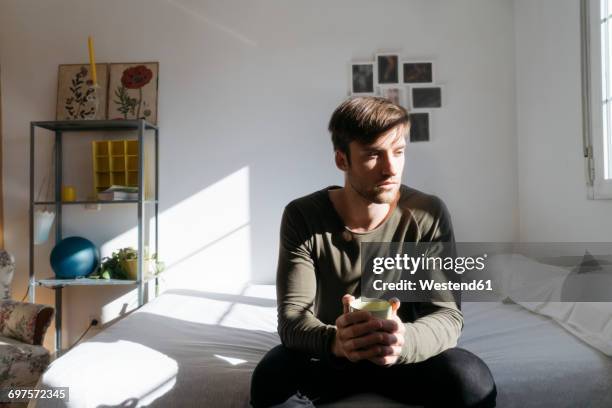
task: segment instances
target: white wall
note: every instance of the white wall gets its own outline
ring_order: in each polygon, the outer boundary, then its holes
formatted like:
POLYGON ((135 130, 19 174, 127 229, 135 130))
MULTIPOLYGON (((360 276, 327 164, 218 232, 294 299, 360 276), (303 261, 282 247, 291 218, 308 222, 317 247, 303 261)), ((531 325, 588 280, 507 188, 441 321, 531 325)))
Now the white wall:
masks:
MULTIPOLYGON (((238 291, 245 280, 272 280, 275 273, 278 227, 283 206, 290 200, 331 184, 343 183, 341 174, 335 169, 326 124, 333 109, 346 96, 349 61, 371 59, 376 51, 396 50, 406 57, 434 57, 439 81, 445 84, 446 107, 434 113, 432 142, 409 146, 404 183, 442 196, 451 211, 458 241, 509 241, 516 237, 518 197, 515 127, 513 3, 508 0, 312 1, 257 0, 201 1, 147 1, 7 0, 0 2, 0 60, 3 84, 6 246, 18 259, 15 294, 23 293, 27 280, 28 121, 54 118, 58 64, 86 62, 86 35, 94 35, 98 62, 160 61, 159 122, 161 129, 161 256, 170 266, 166 285, 180 285, 186 270, 199 282, 193 285, 213 290, 238 291)), ((103 314, 108 321, 122 308, 133 308, 133 293, 120 299, 126 289, 72 288, 66 291, 66 335, 74 340, 88 323, 89 316, 103 314)), ((135 227, 108 215, 84 214, 66 228, 109 248, 111 240, 135 227), (98 216, 103 218, 104 231, 94 227, 98 216)), ((51 293, 41 289, 38 300, 52 303, 51 293)), ((39 255, 39 264, 46 265, 46 254, 39 255)))
POLYGON ((516 51, 517 125, 519 156, 520 237, 522 241, 545 242, 610 242, 612 237, 612 202, 604 200, 589 201, 586 197, 584 162, 582 155, 581 79, 580 68, 580 12, 578 0, 515 0, 516 51))

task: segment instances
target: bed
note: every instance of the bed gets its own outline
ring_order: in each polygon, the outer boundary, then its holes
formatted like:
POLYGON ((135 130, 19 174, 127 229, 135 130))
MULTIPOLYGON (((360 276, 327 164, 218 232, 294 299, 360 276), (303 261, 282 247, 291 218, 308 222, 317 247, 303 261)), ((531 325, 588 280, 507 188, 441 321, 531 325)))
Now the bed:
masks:
MULTIPOLYGON (((252 371, 265 352, 280 342, 276 330, 275 290, 273 285, 249 285, 239 295, 223 294, 181 289, 170 290, 92 338, 80 344, 52 363, 41 379, 39 388, 70 386, 70 402, 37 401, 36 407, 134 407, 139 406, 162 407, 248 407, 250 378, 252 371)), ((533 313, 514 303, 466 303, 463 307, 466 323, 459 345, 480 356, 489 366, 498 385, 498 407, 612 407, 612 358, 586 344, 550 319, 533 313)), ((361 394, 327 405, 334 408, 357 407, 398 407, 402 405, 373 394, 361 394)))

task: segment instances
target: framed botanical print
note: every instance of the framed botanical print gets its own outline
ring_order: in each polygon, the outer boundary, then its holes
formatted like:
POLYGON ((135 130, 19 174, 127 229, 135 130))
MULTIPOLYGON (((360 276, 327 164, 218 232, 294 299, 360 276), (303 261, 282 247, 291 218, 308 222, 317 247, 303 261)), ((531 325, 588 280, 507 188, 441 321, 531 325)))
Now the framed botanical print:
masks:
POLYGON ((153 124, 157 124, 158 86, 158 72, 159 64, 156 62, 148 62, 146 63, 113 63, 109 65, 110 73, 108 99, 108 119, 144 119, 153 124))
POLYGON ((56 113, 56 120, 72 120, 105 119, 107 106, 108 64, 96 64, 98 85, 96 88, 91 80, 90 64, 61 64, 58 69, 58 83, 56 113))

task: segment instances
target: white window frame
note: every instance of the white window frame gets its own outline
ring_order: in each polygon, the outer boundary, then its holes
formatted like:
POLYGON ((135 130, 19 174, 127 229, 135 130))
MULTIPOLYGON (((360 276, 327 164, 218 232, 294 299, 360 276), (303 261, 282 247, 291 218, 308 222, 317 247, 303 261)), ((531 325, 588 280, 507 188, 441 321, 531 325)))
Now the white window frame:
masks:
MULTIPOLYGON (((587 187, 587 196, 591 199, 612 199, 612 161, 610 156, 612 152, 612 93, 612 58, 608 57, 602 58, 603 50, 602 46, 612 47, 612 17, 602 20, 602 0, 581 0, 582 73, 583 133, 584 155, 586 163, 587 187), (608 30, 606 38, 608 42, 602 40, 602 33, 608 30)), ((612 15, 612 1, 610 1, 608 15, 612 15)))

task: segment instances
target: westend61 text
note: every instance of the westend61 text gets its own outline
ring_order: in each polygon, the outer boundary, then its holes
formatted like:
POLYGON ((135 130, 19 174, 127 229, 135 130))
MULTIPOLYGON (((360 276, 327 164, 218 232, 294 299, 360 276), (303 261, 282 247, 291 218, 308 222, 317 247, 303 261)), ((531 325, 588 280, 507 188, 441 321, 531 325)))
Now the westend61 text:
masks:
POLYGON ((385 282, 382 280, 375 280, 373 283, 374 290, 379 291, 415 291, 420 290, 425 291, 429 291, 433 290, 438 291, 493 291, 491 280, 475 280, 468 282, 454 282, 450 281, 444 282, 436 282, 430 279, 431 280, 419 280, 417 286, 417 282, 406 280, 401 280, 397 282, 385 282))

